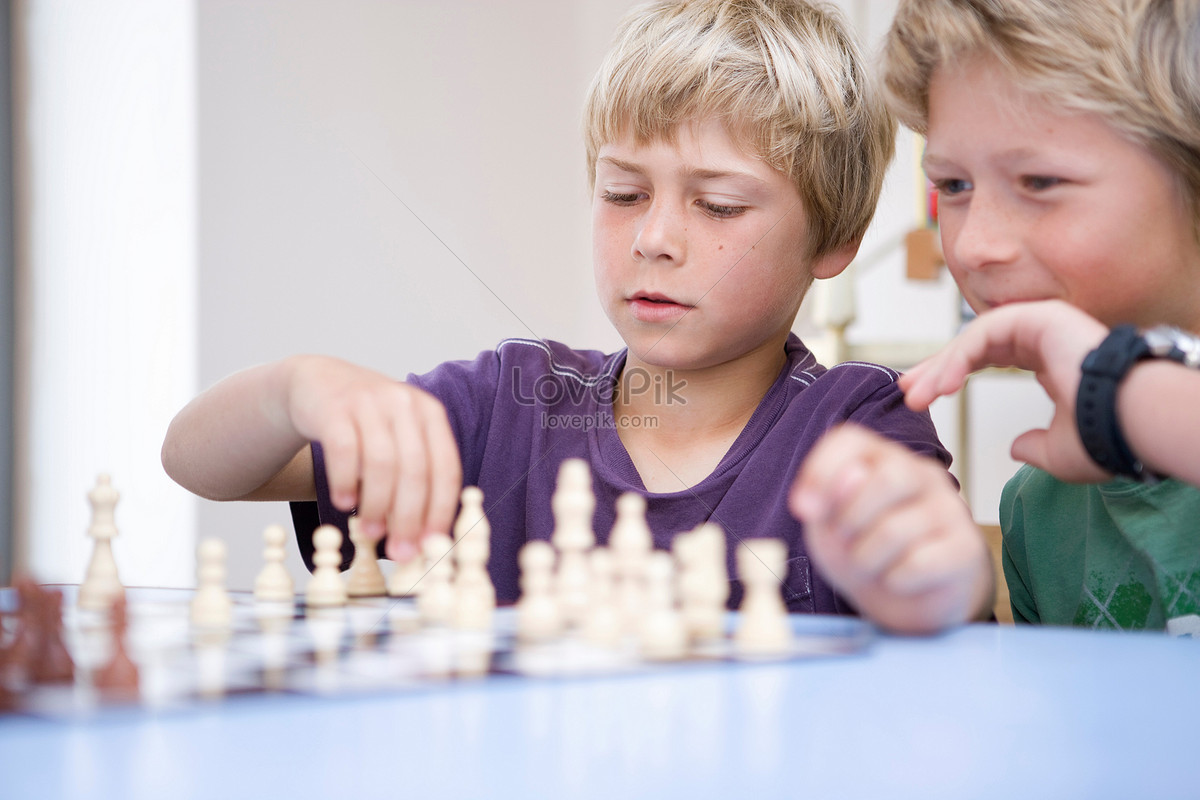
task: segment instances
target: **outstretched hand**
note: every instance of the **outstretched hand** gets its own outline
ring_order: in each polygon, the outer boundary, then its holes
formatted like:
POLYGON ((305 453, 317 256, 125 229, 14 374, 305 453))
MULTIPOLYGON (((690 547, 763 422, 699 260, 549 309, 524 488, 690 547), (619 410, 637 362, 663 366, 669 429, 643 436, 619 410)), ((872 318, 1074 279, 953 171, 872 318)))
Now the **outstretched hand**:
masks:
POLYGON ((938 397, 960 391, 971 373, 988 366, 1012 366, 1032 371, 1056 407, 1049 428, 1025 431, 1012 442, 1011 457, 1044 470, 1067 482, 1101 482, 1111 477, 1091 460, 1078 435, 1075 410, 1082 361, 1108 335, 1107 327, 1075 307, 1058 300, 1011 304, 985 313, 970 324, 940 352, 905 373, 899 381, 907 405, 914 410, 924 410, 938 397))
POLYGON ((873 432, 854 425, 844 425, 825 435, 806 459, 789 493, 789 509, 804 523, 806 548, 823 575, 867 617, 882 626, 904 633, 932 633, 990 612, 994 588, 994 575, 987 546, 964 501, 941 465, 873 432))
POLYGON ((336 507, 346 512, 356 507, 364 534, 376 541, 387 534, 386 553, 392 560, 409 561, 416 553, 419 539, 429 532, 450 532, 461 486, 462 472, 458 448, 442 404, 426 392, 376 372, 337 359, 315 356, 292 358, 287 390, 289 422, 303 437, 322 443, 331 500, 336 507))

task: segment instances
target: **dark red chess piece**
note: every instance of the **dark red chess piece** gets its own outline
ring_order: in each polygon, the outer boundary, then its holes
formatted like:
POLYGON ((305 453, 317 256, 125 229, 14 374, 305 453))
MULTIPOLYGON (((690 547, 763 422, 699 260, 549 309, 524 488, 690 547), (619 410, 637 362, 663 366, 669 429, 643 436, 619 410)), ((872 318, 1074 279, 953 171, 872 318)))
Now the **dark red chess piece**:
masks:
POLYGON ((124 695, 136 695, 139 690, 139 670, 129 656, 126 648, 127 620, 126 598, 121 594, 114 601, 110 612, 111 628, 113 640, 113 653, 108 663, 93 676, 93 685, 102 691, 124 695))
POLYGON ((28 577, 20 577, 14 580, 13 586, 17 592, 19 604, 17 628, 13 640, 6 653, 3 673, 0 677, 0 683, 5 683, 11 688, 20 688, 33 680, 34 665, 42 646, 43 632, 41 628, 42 614, 41 607, 41 593, 36 583, 28 577))
POLYGON ((31 678, 34 683, 45 684, 72 683, 75 677, 73 661, 63 639, 62 624, 63 595, 61 591, 56 589, 40 589, 38 606, 40 638, 39 647, 31 667, 31 678))

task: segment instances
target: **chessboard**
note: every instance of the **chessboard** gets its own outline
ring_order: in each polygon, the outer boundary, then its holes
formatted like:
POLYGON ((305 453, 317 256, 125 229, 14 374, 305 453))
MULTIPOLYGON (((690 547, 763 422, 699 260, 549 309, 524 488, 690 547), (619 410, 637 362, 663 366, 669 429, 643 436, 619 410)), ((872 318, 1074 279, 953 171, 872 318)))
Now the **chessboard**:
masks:
MULTIPOLYGON (((231 592, 232 618, 228 627, 217 630, 195 626, 189 613, 196 592, 189 589, 126 588, 124 633, 114 629, 110 616, 78 608, 76 586, 47 586, 41 591, 63 596, 61 638, 73 662, 73 674, 46 684, 29 679, 9 683, 9 713, 52 719, 77 719, 117 709, 178 710, 266 694, 334 696, 429 691, 457 683, 484 680, 596 679, 719 665, 752 665, 859 653, 870 645, 875 629, 855 618, 791 615, 793 636, 786 650, 767 656, 744 655, 732 644, 737 614, 726 614, 727 635, 691 648, 684 657, 667 661, 644 657, 633 639, 612 647, 599 647, 574 634, 529 643, 518 637, 516 608, 498 608, 488 631, 423 625, 415 600, 407 598, 354 598, 338 607, 309 607, 301 600, 294 603, 262 602, 249 593, 231 592), (120 687, 101 686, 96 678, 113 660, 119 648, 135 667, 135 680, 120 687)), ((0 642, 10 642, 17 636, 20 617, 16 590, 0 589, 0 642)))
POLYGON ((117 534, 114 511, 119 495, 105 474, 87 496, 94 512, 88 532, 96 545, 80 586, 42 587, 26 576, 0 595, 0 711, 69 718, 120 705, 167 709, 236 696, 268 693, 324 695, 424 689, 451 681, 491 678, 557 679, 633 674, 707 664, 749 664, 857 653, 869 644, 874 628, 859 619, 788 614, 780 593, 788 546, 780 539, 760 538, 738 542, 735 562, 744 593, 737 613, 728 612, 727 534, 711 521, 673 536, 671 551, 654 549, 646 517, 646 499, 635 492, 621 495, 608 546, 597 546, 591 523, 595 503, 587 462, 569 458, 562 463, 553 502, 555 526, 551 540, 531 539, 518 554, 521 594, 514 607, 499 608, 488 570, 491 531, 481 490, 465 487, 453 532, 426 534, 419 557, 397 566, 386 581, 373 542, 364 536, 354 515, 348 521, 355 558, 343 574, 340 529, 326 524, 315 530, 314 572, 300 588, 283 566, 286 534, 278 524, 264 530, 264 563, 251 594, 226 590, 226 544, 212 537, 198 543, 196 589, 125 588, 120 582, 110 542, 117 534))

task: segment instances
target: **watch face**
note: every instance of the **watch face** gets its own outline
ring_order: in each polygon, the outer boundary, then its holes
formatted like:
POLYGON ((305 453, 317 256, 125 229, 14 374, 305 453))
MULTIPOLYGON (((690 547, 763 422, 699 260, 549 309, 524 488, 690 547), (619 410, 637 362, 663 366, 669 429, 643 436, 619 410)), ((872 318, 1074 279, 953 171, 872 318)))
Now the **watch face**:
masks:
POLYGON ((1194 369, 1200 369, 1200 337, 1171 326, 1156 326, 1145 331, 1143 337, 1152 356, 1174 360, 1194 369))

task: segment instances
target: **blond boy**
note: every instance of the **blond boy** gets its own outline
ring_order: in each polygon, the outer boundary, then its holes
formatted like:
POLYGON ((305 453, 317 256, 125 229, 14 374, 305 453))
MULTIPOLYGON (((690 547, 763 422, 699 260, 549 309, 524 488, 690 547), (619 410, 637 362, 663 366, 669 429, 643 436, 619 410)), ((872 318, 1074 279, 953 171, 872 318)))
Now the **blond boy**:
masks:
POLYGON ((946 260, 961 290, 980 317, 947 351, 904 378, 911 407, 925 407, 937 395, 956 391, 969 371, 992 363, 1033 368, 1057 405, 1048 430, 1027 432, 1014 443, 1013 455, 1029 462, 1008 484, 1002 497, 1003 559, 1015 617, 1020 621, 1104 627, 1198 630, 1200 607, 1200 489, 1176 479, 1156 480, 1155 471, 1200 480, 1194 447, 1200 436, 1195 406, 1196 374, 1180 364, 1142 362, 1163 354, 1196 367, 1200 327, 1200 2, 997 0, 969 2, 914 0, 902 3, 887 41, 883 78, 902 122, 927 136, 924 169, 938 189, 940 226, 946 260))
POLYGON ((901 547, 873 553, 868 577, 847 583, 811 567, 800 523, 787 512, 787 487, 817 439, 831 426, 850 420, 882 433, 871 440, 889 453, 917 454, 927 480, 918 495, 965 517, 928 417, 905 408, 892 371, 870 365, 820 366, 789 329, 811 280, 835 276, 851 261, 872 214, 893 146, 894 128, 852 38, 836 15, 790 0, 708 0, 643 6, 629 14, 588 95, 584 127, 593 196, 594 269, 600 303, 628 347, 610 355, 543 341, 511 340, 469 362, 452 362, 402 382, 335 359, 299 356, 237 373, 196 398, 174 420, 163 447, 164 466, 179 483, 209 498, 315 500, 320 520, 340 522, 354 506, 368 535, 385 539, 388 556, 408 561, 424 534, 448 530, 464 483, 483 488, 492 532, 490 573, 502 603, 518 596, 517 551, 528 539, 549 539, 555 475, 563 458, 582 457, 592 465, 598 540, 605 543, 620 493, 645 494, 655 544, 666 548, 674 534, 711 519, 727 530, 730 559, 738 540, 756 536, 782 536, 790 548, 783 592, 792 611, 862 613, 898 631, 933 631, 969 618, 987 605, 989 564, 979 537, 955 532, 950 572, 904 558, 934 527, 926 523, 901 547), (891 570, 902 576, 895 586, 882 581, 891 570))

